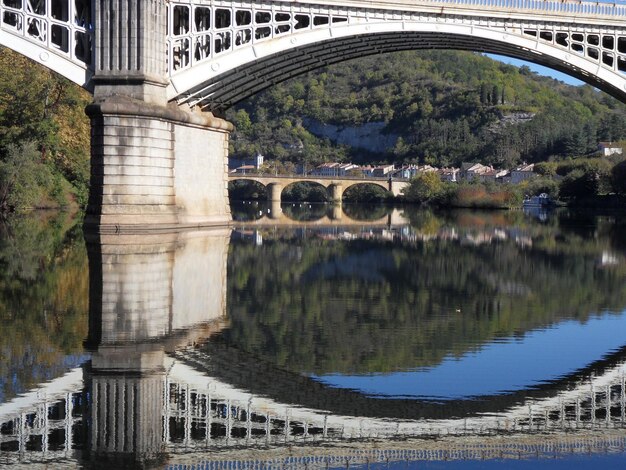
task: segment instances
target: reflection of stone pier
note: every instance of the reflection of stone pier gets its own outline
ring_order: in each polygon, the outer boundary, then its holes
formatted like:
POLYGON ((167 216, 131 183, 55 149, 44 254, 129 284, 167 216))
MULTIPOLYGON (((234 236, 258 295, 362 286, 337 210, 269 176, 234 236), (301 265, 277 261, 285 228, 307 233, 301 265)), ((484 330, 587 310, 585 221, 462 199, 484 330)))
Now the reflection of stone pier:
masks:
POLYGON ((342 220, 343 214, 343 212, 341 204, 333 204, 331 210, 330 219, 334 221, 338 221, 342 220))
POLYGON ((272 220, 277 220, 281 218, 282 216, 281 200, 271 200, 270 202, 270 206, 268 214, 268 218, 272 220))
POLYGON ((114 344, 167 338, 180 330, 187 330, 194 326, 220 319, 224 316, 226 301, 226 265, 230 230, 154 235, 112 236, 100 237, 99 243, 89 242, 88 249, 90 268, 90 312, 91 320, 89 345, 96 348, 103 344, 114 344))
POLYGON ((177 346, 192 343, 220 329, 224 321, 226 302, 226 267, 230 230, 167 234, 144 236, 107 236, 88 244, 90 267, 90 326, 88 346, 94 350, 90 369, 85 378, 85 385, 91 396, 89 414, 91 420, 89 450, 92 460, 102 458, 132 462, 157 460, 164 450, 162 434, 166 376, 168 364, 166 353, 177 346))

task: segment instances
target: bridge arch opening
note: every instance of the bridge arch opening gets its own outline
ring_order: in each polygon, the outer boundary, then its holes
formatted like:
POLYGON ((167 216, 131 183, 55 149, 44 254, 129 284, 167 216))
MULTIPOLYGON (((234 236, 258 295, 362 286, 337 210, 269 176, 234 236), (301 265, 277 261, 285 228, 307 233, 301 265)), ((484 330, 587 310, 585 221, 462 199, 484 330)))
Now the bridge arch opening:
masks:
MULTIPOLYGON (((285 42, 283 50, 250 60, 250 53, 244 56, 245 48, 228 54, 228 62, 234 65, 227 70, 222 66, 218 74, 210 70, 211 61, 173 76, 172 81, 177 91, 170 97, 182 103, 212 111, 221 112, 261 91, 291 78, 329 65, 376 54, 412 50, 455 50, 488 53, 520 59, 562 72, 589 84, 626 103, 626 58, 622 59, 619 51, 626 53, 626 35, 621 42, 613 37, 613 53, 606 53, 601 45, 612 46, 602 35, 597 35, 598 46, 592 47, 586 42, 595 38, 585 38, 583 46, 576 41, 581 34, 570 33, 567 38, 537 29, 528 28, 517 34, 505 32, 499 35, 487 28, 469 28, 465 25, 448 25, 383 23, 380 28, 382 32, 373 33, 363 24, 346 26, 338 37, 331 39, 317 31, 297 34, 298 40, 293 43, 286 42, 288 38, 278 39, 285 42), (563 47, 566 42, 570 47, 563 47)), ((273 50, 280 49, 281 45, 275 44, 273 50)))
POLYGON ((268 190, 266 186, 259 182, 248 179, 231 179, 228 183, 228 187, 229 199, 232 201, 245 201, 254 200, 265 201, 268 197, 268 190))
POLYGON ((383 202, 391 197, 388 190, 384 185, 368 182, 363 183, 356 183, 346 188, 343 193, 343 202, 357 202, 370 203, 383 202))
POLYGON ((281 199, 284 202, 298 203, 302 202, 313 203, 323 203, 330 202, 330 196, 326 187, 319 183, 310 181, 303 181, 289 184, 283 189, 281 199))

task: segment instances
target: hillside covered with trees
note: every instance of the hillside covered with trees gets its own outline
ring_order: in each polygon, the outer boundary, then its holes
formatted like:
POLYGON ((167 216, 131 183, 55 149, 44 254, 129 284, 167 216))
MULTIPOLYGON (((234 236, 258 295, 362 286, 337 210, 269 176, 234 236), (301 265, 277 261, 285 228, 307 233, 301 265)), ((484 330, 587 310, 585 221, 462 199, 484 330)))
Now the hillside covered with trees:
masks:
POLYGON ((377 55, 335 65, 289 80, 262 93, 228 111, 227 116, 238 127, 232 138, 231 156, 250 156, 259 151, 270 159, 314 164, 329 161, 420 163, 440 166, 457 165, 465 161, 478 161, 496 166, 510 167, 522 161, 532 162, 581 156, 596 150, 598 141, 618 141, 626 138, 626 106, 611 97, 588 86, 575 87, 534 73, 527 67, 516 68, 476 53, 448 51, 421 51, 377 55), (318 131, 329 125, 339 129, 350 129, 373 123, 380 132, 380 136, 393 144, 382 151, 337 144, 318 131))

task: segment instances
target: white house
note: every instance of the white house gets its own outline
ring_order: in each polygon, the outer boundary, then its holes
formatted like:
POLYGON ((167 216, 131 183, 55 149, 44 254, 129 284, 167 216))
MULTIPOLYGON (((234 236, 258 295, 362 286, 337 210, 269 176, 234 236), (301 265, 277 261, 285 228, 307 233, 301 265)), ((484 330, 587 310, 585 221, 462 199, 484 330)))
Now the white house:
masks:
POLYGON ((395 169, 394 165, 392 164, 390 165, 382 165, 374 167, 372 174, 373 177, 382 177, 387 175, 395 169))
POLYGON ((400 168, 394 171, 393 175, 398 178, 402 178, 407 179, 413 178, 418 175, 424 173, 438 171, 437 169, 429 165, 421 165, 423 166, 415 165, 405 165, 400 168))
POLYGON ((616 143, 612 142, 598 142, 598 148, 602 155, 603 156, 609 156, 613 154, 623 154, 623 148, 616 143))
POLYGON ((312 175, 321 176, 345 176, 352 170, 359 169, 359 166, 352 163, 348 163, 342 164, 334 162, 330 162, 328 163, 324 163, 315 168, 311 173, 312 175))

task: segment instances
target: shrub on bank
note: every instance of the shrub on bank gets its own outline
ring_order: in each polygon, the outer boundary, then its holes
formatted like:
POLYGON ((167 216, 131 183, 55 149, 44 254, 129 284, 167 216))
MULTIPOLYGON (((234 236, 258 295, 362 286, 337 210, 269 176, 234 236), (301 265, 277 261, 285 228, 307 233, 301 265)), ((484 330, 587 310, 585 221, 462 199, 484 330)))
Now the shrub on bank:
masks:
POLYGON ((492 187, 482 184, 461 184, 452 196, 448 205, 452 207, 477 208, 490 208, 494 209, 520 207, 522 202, 523 198, 520 189, 508 185, 504 185, 496 187, 492 187))
POLYGON ((404 201, 447 207, 480 208, 508 208, 521 206, 523 195, 521 188, 516 186, 508 185, 473 183, 452 183, 442 182, 436 173, 426 173, 411 180, 409 186, 403 190, 404 201))

